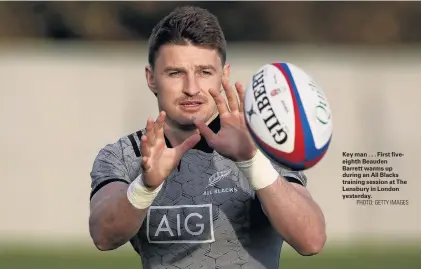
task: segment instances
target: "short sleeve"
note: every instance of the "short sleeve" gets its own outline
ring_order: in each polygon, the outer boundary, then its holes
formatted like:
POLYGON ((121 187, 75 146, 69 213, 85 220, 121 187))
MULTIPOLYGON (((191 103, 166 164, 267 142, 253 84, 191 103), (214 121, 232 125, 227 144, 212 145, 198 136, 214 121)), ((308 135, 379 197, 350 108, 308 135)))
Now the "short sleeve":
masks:
POLYGON ((91 183, 91 190, 90 199, 92 199, 93 195, 100 189, 109 183, 118 181, 123 182, 130 184, 129 174, 124 162, 123 157, 122 150, 119 142, 114 144, 110 144, 101 149, 97 155, 94 161, 91 173, 90 174, 92 182, 91 183))
POLYGON ((305 187, 307 186, 307 178, 304 172, 302 171, 293 171, 283 167, 280 165, 276 163, 272 162, 273 167, 276 169, 280 176, 284 177, 287 181, 296 183, 300 184, 305 187))

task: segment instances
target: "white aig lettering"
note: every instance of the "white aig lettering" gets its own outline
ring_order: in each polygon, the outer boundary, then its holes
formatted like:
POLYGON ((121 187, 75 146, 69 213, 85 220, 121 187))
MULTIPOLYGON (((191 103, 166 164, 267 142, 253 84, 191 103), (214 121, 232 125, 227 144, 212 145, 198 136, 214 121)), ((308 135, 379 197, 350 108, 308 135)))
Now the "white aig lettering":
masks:
MULTIPOLYGON (((199 230, 195 232, 190 229, 188 225, 189 219, 194 216, 198 217, 200 219, 204 218, 203 217, 203 216, 197 213, 192 213, 188 215, 187 216, 184 221, 184 226, 183 226, 189 234, 194 235, 201 235, 204 230, 204 225, 203 223, 195 224, 193 225, 199 228, 199 230)), ((168 220, 166 215, 164 215, 155 233, 156 238, 158 236, 160 232, 168 232, 173 238, 174 234, 169 225, 168 220)), ((182 229, 180 218, 181 218, 180 214, 176 214, 176 218, 177 224, 176 222, 177 234, 179 236, 181 236, 181 227, 182 229)))
POLYGON ((212 204, 205 204, 203 205, 189 205, 167 206, 151 206, 147 215, 147 233, 148 241, 152 243, 198 243, 213 242, 214 240, 212 216, 212 204))

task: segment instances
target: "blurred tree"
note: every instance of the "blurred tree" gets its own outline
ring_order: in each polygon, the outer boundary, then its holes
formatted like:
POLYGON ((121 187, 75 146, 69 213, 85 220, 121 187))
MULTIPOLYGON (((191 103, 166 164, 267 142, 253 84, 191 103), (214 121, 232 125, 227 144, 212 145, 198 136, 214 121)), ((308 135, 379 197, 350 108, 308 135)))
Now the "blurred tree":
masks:
POLYGON ((0 39, 23 38, 49 38, 59 40, 143 40, 147 39, 154 25, 174 8, 180 5, 197 5, 208 9, 217 15, 229 41, 301 42, 352 43, 375 43, 420 42, 420 23, 421 17, 420 2, 304 2, 268 2, 264 1, 252 2, 166 2, 162 1, 150 2, 54 2, 0 2, 0 39))

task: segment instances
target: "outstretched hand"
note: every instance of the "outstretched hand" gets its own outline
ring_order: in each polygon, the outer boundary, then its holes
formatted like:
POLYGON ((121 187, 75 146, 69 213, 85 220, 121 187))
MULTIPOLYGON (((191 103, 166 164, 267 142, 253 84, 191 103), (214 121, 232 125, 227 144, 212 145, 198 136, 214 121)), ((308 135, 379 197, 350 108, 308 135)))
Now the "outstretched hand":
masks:
POLYGON ((227 97, 227 103, 219 91, 211 88, 209 91, 216 103, 218 110, 220 119, 221 127, 218 133, 215 133, 202 121, 196 119, 195 124, 202 135, 206 140, 209 146, 215 149, 221 155, 234 161, 242 161, 251 159, 255 154, 257 150, 248 130, 246 124, 244 116, 244 108, 243 104, 244 100, 244 87, 238 82, 234 84, 239 98, 239 102, 233 88, 229 85, 228 81, 223 81, 222 84, 227 97))
POLYGON ((158 117, 155 123, 151 118, 147 120, 146 135, 141 136, 141 148, 142 158, 141 162, 144 172, 144 184, 151 188, 157 188, 171 173, 176 167, 186 151, 187 151, 194 147, 200 140, 200 135, 196 134, 192 135, 181 144, 173 148, 167 148, 165 141, 163 128, 166 115, 166 112, 161 112, 158 117))

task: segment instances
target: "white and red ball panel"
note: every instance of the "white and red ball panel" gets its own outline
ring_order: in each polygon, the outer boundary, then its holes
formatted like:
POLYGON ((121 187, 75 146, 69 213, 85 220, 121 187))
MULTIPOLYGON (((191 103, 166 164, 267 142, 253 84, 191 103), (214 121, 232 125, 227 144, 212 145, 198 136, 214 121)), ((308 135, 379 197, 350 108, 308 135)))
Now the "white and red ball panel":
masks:
POLYGON ((275 63, 265 65, 254 74, 246 90, 244 102, 246 122, 253 138, 261 151, 274 161, 293 170, 302 170, 312 167, 321 160, 327 150, 331 140, 332 126, 331 110, 323 92, 310 77, 301 69, 289 63, 275 63))

